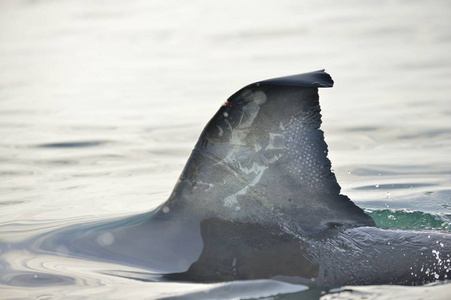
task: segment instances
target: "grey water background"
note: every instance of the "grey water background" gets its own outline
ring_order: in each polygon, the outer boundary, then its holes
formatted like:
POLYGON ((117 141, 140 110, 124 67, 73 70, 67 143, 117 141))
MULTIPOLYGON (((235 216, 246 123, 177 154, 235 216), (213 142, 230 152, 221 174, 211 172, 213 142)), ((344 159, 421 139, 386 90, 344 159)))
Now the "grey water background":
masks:
MULTIPOLYGON (((0 6, 0 244, 26 243, 30 238, 65 226, 131 215, 151 210, 168 197, 201 130, 227 97, 246 84, 263 79, 326 68, 335 81, 335 88, 320 90, 324 132, 334 170, 344 193, 373 216, 380 227, 451 231, 451 1, 226 1, 74 1, 41 1, 1 0, 0 6)), ((269 281, 257 281, 211 284, 164 283, 138 281, 111 275, 126 271, 145 272, 131 267, 77 259, 61 255, 46 255, 4 248, 0 249, 0 298, 101 298, 105 299, 183 297, 194 299, 272 297, 276 299, 334 297, 383 299, 424 297, 445 299, 451 292, 450 284, 420 287, 352 287, 353 291, 323 295, 328 291, 269 281)), ((54 249, 63 255, 65 249, 54 249)))

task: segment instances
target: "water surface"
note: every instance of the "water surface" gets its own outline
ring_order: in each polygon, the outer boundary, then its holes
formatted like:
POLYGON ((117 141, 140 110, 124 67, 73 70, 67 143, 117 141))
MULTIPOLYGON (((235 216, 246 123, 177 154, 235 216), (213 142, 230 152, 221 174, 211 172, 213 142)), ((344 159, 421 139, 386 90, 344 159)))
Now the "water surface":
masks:
MULTIPOLYGON (((210 1, 18 1, 0 1, 0 295, 4 298, 38 297, 42 299, 100 297, 104 299, 180 297, 245 298, 275 296, 278 300, 292 297, 319 298, 330 290, 270 281, 231 282, 210 285, 138 280, 145 269, 85 260, 65 255, 65 249, 55 249, 58 254, 36 255, 27 243, 31 238, 71 225, 129 216, 149 211, 167 198, 202 128, 226 98, 244 85, 259 80, 325 68, 335 80, 335 88, 320 90, 324 130, 333 167, 343 192, 369 213, 380 227, 447 231, 451 230, 451 108, 450 104, 451 86, 451 4, 447 1, 435 1, 433 5, 420 1, 262 1, 214 3, 210 1), (23 245, 22 252, 20 247, 8 248, 8 244, 23 245)), ((449 284, 430 287, 354 287, 355 293, 329 294, 323 297, 360 297, 389 298, 429 296, 436 299, 451 292, 449 284)))

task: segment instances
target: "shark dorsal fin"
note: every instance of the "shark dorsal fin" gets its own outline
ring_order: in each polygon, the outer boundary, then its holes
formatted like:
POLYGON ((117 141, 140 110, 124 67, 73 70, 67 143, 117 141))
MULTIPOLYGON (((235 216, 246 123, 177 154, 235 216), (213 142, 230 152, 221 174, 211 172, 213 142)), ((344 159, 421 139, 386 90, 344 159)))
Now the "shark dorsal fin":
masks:
POLYGON ((342 226, 363 226, 374 225, 374 221, 348 198, 340 194, 340 187, 331 169, 331 164, 327 156, 327 145, 320 127, 321 119, 318 92, 318 87, 331 87, 333 82, 330 76, 322 70, 314 72, 260 81, 245 87, 234 94, 225 102, 203 131, 170 198, 164 206, 175 212, 188 209, 201 218, 218 217, 226 220, 257 223, 282 226, 288 230, 308 234, 331 228, 342 226))

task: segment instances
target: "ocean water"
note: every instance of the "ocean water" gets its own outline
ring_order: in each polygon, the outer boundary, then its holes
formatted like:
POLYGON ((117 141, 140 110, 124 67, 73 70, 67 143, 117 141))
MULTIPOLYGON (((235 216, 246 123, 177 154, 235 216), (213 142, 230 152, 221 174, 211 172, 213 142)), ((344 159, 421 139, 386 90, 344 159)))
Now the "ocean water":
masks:
POLYGON ((315 1, 152 1, 43 1, 2 0, 0 9, 0 298, 15 299, 101 298, 106 299, 142 298, 218 299, 238 298, 299 299, 385 299, 446 298, 451 292, 450 283, 440 283, 419 287, 382 286, 352 287, 331 290, 265 280, 204 284, 136 280, 144 269, 99 261, 90 261, 64 255, 64 249, 54 249, 61 255, 36 253, 28 242, 34 237, 68 226, 135 215, 149 211, 167 199, 203 127, 227 97, 246 84, 259 80, 325 68, 335 80, 334 88, 320 90, 324 132, 334 170, 344 193, 371 215, 380 228, 451 231, 451 3, 447 1, 315 1), (120 274, 137 273, 135 280, 120 274))

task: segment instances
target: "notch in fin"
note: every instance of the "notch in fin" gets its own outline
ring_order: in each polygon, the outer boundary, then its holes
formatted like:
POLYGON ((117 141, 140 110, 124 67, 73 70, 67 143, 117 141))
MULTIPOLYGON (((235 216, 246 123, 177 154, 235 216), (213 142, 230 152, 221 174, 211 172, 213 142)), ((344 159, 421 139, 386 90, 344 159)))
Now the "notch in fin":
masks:
POLYGON ((374 221, 347 197, 340 194, 340 187, 332 170, 323 132, 320 128, 321 122, 318 87, 333 87, 333 79, 323 70, 313 72, 265 80, 253 83, 235 92, 212 118, 203 131, 187 163, 173 192, 165 205, 171 212, 189 210, 191 218, 193 211, 202 219, 217 218, 234 222, 263 224, 267 226, 281 226, 301 235, 312 235, 325 230, 343 227, 374 226, 374 221))

